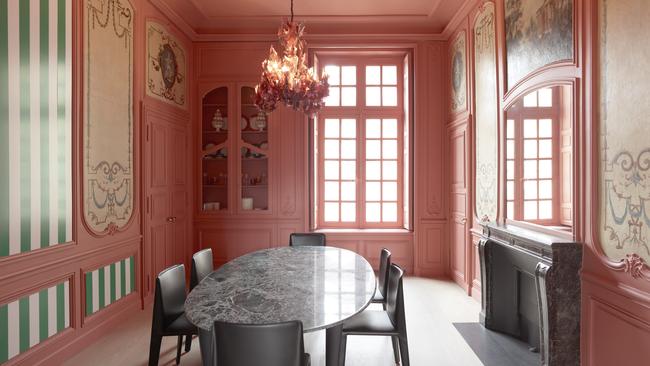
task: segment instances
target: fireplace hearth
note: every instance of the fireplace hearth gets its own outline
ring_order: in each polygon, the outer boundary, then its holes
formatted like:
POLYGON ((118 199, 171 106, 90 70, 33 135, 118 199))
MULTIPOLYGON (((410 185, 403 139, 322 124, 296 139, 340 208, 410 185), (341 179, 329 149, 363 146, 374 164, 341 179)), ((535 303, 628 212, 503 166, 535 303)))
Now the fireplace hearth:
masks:
POLYGON ((482 310, 480 316, 481 323, 488 329, 511 335, 527 343, 532 352, 539 352, 541 364, 552 366, 560 365, 564 366, 579 365, 580 335, 580 281, 579 274, 582 250, 579 244, 563 238, 537 232, 511 225, 486 225, 479 247, 482 284, 482 310))

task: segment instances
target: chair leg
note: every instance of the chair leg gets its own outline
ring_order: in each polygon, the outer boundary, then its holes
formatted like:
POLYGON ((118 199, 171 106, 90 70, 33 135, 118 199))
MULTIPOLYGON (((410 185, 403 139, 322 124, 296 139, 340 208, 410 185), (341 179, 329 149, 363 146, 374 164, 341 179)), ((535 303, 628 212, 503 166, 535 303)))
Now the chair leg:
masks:
POLYGON ((346 352, 347 339, 347 335, 346 334, 342 334, 340 340, 340 345, 339 352, 340 352, 339 356, 338 365, 341 366, 345 366, 346 352))
POLYGON ((408 347, 408 343, 406 335, 404 335, 399 337, 399 342, 401 358, 401 366, 410 366, 409 354, 408 347))
POLYGON ((398 364, 400 363, 400 359, 399 340, 398 336, 391 336, 393 352, 394 352, 394 359, 396 364, 398 364))
POLYGON ((152 334, 151 337, 150 341, 149 362, 149 366, 156 366, 158 365, 160 350, 161 348, 162 336, 160 336, 152 334))
POLYGON ((186 336, 185 347, 185 353, 190 352, 192 343, 192 335, 188 335, 186 336))
POLYGON ((176 364, 177 366, 180 362, 181 353, 183 341, 183 336, 179 334, 177 344, 176 364))

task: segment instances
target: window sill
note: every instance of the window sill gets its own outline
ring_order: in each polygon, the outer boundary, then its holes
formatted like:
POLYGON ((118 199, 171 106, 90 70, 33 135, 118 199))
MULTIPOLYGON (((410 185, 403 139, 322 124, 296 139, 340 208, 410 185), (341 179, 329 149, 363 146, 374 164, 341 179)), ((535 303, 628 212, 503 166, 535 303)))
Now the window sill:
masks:
POLYGON ((412 231, 405 229, 380 229, 376 228, 362 229, 350 229, 319 229, 312 231, 316 233, 331 234, 347 234, 345 233, 354 234, 411 234, 412 231))

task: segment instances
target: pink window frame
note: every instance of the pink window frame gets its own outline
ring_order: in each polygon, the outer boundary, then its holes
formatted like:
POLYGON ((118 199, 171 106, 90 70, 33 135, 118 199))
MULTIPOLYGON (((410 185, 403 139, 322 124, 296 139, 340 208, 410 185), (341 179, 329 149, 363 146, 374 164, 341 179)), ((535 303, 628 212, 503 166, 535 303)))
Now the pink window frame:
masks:
MULTIPOLYGON (((367 53, 363 53, 356 55, 318 55, 316 64, 319 69, 319 75, 326 65, 349 66, 356 66, 356 106, 323 107, 316 118, 316 125, 315 141, 317 149, 314 161, 316 168, 316 181, 315 193, 317 205, 315 211, 315 217, 317 228, 322 229, 400 229, 404 228, 404 142, 405 105, 410 105, 410 101, 405 101, 404 79, 404 53, 384 51, 386 55, 374 56, 367 53), (348 118, 357 120, 356 138, 357 142, 356 164, 356 213, 354 222, 341 222, 339 213, 339 222, 325 222, 324 217, 324 164, 325 160, 323 155, 324 139, 324 121, 331 118, 336 119, 348 118), (366 157, 366 119, 397 119, 397 125, 397 203, 397 222, 367 222, 365 209, 366 157), (365 66, 385 65, 396 66, 397 70, 397 105, 389 107, 365 107, 366 101, 365 66)), ((383 157, 377 160, 383 164, 383 157)))

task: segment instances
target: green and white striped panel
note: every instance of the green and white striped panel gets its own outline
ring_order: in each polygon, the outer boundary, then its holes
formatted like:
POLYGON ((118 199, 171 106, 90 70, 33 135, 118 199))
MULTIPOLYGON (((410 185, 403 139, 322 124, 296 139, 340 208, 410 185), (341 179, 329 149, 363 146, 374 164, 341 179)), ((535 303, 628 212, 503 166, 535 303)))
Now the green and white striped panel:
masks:
POLYGON ((85 312, 86 316, 89 316, 133 292, 135 289, 135 256, 130 257, 85 274, 85 300, 86 307, 85 312))
POLYGON ((69 281, 64 282, 9 303, 0 306, 0 364, 5 362, 35 346, 70 326, 69 281))
POLYGON ((71 132, 71 0, 0 0, 0 257, 26 252, 71 240, 72 209, 71 156, 72 149, 71 132))

